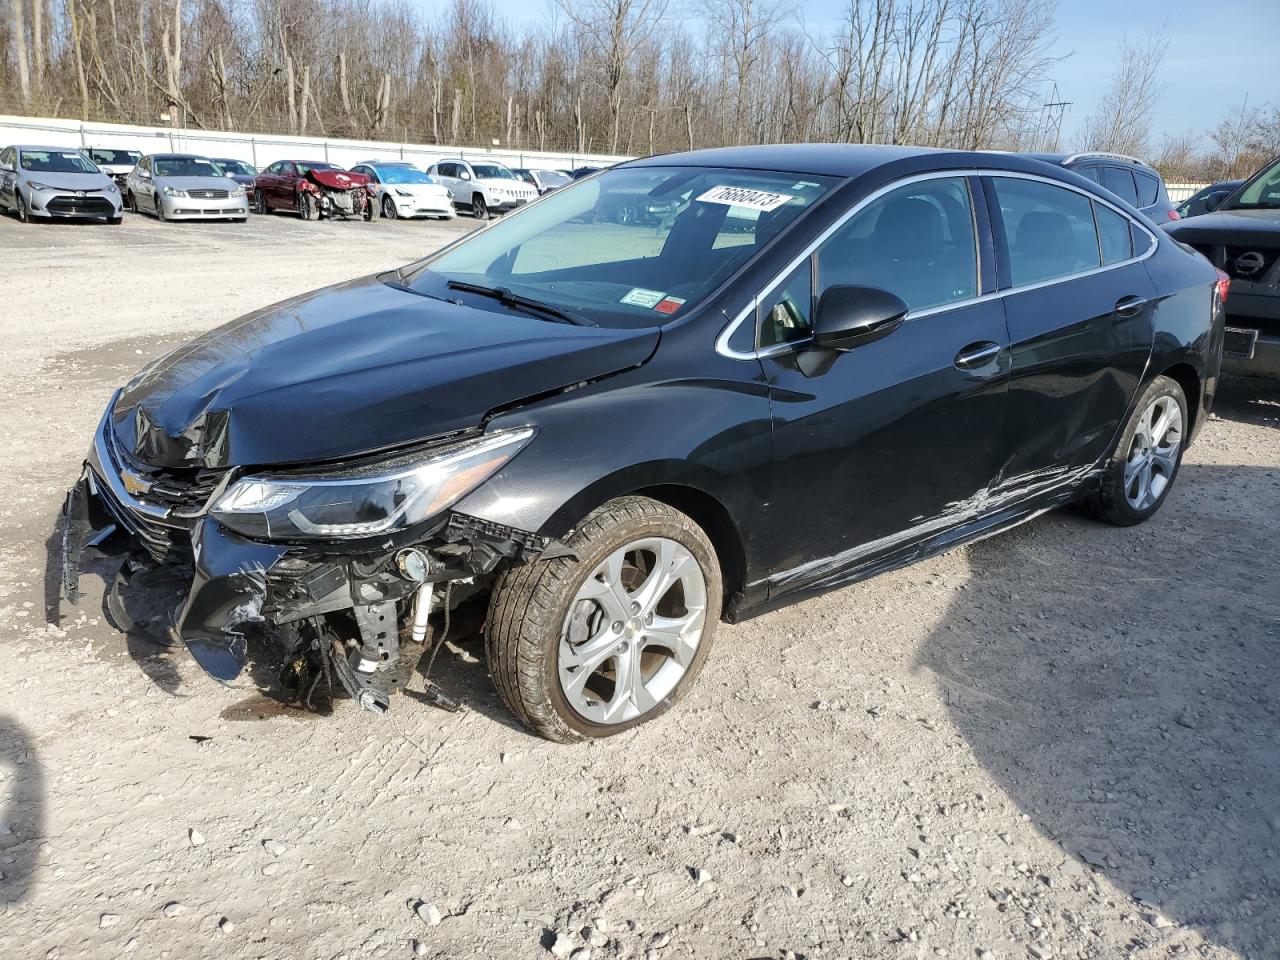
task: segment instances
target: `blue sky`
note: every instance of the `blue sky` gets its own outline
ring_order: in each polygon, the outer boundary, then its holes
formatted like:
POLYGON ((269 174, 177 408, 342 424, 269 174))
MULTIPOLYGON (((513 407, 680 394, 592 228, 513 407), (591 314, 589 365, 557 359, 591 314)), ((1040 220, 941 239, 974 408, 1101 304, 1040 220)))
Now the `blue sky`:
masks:
MULTIPOLYGON (((1105 91, 1122 35, 1138 40, 1164 25, 1169 43, 1161 78, 1167 85, 1154 116, 1153 139, 1158 140, 1162 133, 1203 135, 1231 107, 1238 107, 1247 94, 1250 104, 1270 103, 1280 107, 1280 52, 1275 31, 1278 0, 1060 0, 1056 21, 1055 53, 1069 55, 1053 71, 1061 99, 1073 102, 1063 121, 1064 145, 1105 91)), ((840 22, 848 0, 803 0, 795 7, 811 31, 840 22)), ((513 25, 552 17, 552 0, 492 0, 499 13, 513 25)), ((672 0, 671 10, 696 10, 696 0, 672 0)), ((439 1, 416 0, 419 4, 430 6, 439 1)))

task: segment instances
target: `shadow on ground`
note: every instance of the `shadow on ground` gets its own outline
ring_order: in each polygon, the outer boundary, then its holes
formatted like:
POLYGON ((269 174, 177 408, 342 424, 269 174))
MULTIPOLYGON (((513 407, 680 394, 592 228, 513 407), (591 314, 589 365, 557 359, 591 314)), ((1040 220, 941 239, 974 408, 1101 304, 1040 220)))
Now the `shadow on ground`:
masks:
POLYGON ((1257 377, 1237 377, 1225 376, 1221 381, 1215 399, 1214 413, 1222 418, 1280 429, 1280 381, 1257 377))
MULTIPOLYGON (((972 579, 918 655, 944 688, 954 720, 977 758, 1040 829, 1155 912, 1249 958, 1280 956, 1280 557, 1274 533, 1280 513, 1280 472, 1260 468, 1186 465, 1163 511, 1145 526, 1123 530, 1104 527, 1065 511, 971 549, 972 579), (1047 620, 1047 609, 1070 613, 1047 620)), ((1152 925, 1150 940, 1168 935, 1152 925)))
POLYGON ((19 903, 28 897, 34 886, 38 852, 44 837, 44 805, 43 776, 32 739, 20 722, 0 713, 0 907, 19 903))

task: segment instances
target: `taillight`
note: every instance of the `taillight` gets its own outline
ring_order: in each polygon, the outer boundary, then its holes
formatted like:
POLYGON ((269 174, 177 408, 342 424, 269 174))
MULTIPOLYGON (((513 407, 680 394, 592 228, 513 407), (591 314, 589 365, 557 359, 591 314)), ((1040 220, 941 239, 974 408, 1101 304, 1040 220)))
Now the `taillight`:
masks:
POLYGON ((1175 209, 1171 209, 1167 212, 1167 216, 1170 221, 1176 221, 1182 219, 1178 213, 1175 209))
POLYGON ((1227 298, 1231 281, 1229 275, 1220 269, 1215 268, 1218 278, 1216 285, 1216 290, 1220 301, 1225 303, 1227 298))

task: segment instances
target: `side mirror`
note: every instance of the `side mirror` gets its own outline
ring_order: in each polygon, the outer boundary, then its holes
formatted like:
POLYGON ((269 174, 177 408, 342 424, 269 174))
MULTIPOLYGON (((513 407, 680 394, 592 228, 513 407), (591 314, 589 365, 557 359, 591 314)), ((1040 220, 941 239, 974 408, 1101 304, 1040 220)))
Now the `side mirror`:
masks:
POLYGON ((900 326, 909 310, 908 305, 898 296, 880 288, 836 285, 826 289, 820 298, 815 312, 813 338, 810 346, 798 355, 797 361, 802 373, 811 377, 825 373, 838 353, 850 351, 888 336, 900 326))
POLYGON ((465 169, 461 169, 458 173, 459 178, 463 180, 470 180, 471 176, 470 172, 465 169))
POLYGON ((1215 192, 1206 197, 1204 203, 1206 212, 1211 212, 1217 209, 1227 197, 1228 193, 1219 192, 1215 192))

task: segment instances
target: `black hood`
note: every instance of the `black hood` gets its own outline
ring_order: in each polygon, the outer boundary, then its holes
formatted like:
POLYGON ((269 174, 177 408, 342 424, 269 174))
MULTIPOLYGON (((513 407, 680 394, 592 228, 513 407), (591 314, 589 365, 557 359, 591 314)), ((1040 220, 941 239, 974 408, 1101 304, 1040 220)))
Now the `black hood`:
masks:
POLYGON ((1280 242, 1280 209, 1227 209, 1193 217, 1166 225, 1166 232, 1181 242, 1193 244, 1228 244, 1234 246, 1246 246, 1256 243, 1272 245, 1280 242))
POLYGON ((660 335, 657 328, 622 330, 571 326, 500 308, 490 311, 427 298, 369 277, 314 292, 258 311, 206 334, 149 365, 127 385, 113 408, 112 421, 119 443, 143 463, 158 467, 262 466, 332 460, 403 445, 479 425, 489 410, 642 363, 653 353, 660 335))

